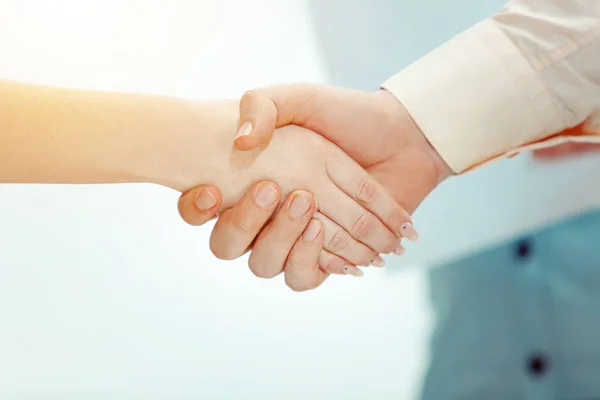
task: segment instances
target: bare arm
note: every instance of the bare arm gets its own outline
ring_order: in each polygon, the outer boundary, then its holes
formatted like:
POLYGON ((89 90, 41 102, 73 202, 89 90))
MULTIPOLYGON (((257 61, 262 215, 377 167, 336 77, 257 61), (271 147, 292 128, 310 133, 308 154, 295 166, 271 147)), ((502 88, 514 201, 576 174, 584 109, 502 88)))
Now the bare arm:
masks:
MULTIPOLYGON (((339 149, 322 137, 297 127, 288 127, 266 147, 243 152, 235 149, 233 143, 239 116, 237 101, 217 101, 203 102, 158 96, 61 89, 10 82, 0 82, 0 182, 47 183, 93 183, 152 182, 184 192, 202 182, 219 185, 222 192, 221 212, 235 204, 253 183, 263 180, 271 180, 279 184, 283 195, 294 193, 289 206, 291 216, 308 223, 314 212, 318 209, 319 232, 326 231, 330 242, 336 237, 341 244, 332 249, 348 261, 339 269, 368 264, 380 253, 391 253, 397 246, 401 228, 410 222, 410 217, 376 181, 339 149)), ((323 275, 308 275, 306 286, 312 287, 322 281, 323 275)), ((327 253, 320 261, 329 272, 333 253, 327 253)), ((277 206, 278 196, 273 196, 266 208, 277 206)), ((275 266, 281 268, 283 260, 275 266)))
MULTIPOLYGON (((29 183, 92 183, 155 182, 181 190, 186 190, 187 179, 182 178, 184 152, 194 152, 194 158, 203 158, 215 143, 215 135, 206 135, 206 131, 214 130, 223 125, 224 118, 218 117, 226 102, 199 102, 159 96, 62 89, 0 80, 0 182, 29 183), (188 138, 202 136, 204 141, 193 140, 194 149, 181 146, 188 138), (172 140, 175 135, 179 140, 172 140)), ((211 176, 204 175, 210 182, 211 176)), ((195 171, 197 178, 200 171, 195 171)))

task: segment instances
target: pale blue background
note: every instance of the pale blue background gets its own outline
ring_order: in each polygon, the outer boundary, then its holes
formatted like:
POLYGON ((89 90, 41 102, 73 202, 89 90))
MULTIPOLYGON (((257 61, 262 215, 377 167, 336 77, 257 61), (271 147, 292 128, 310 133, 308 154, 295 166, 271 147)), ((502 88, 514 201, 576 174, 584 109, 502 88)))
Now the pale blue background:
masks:
MULTIPOLYGON (((430 297, 429 270, 402 267, 422 262, 424 253, 446 257, 457 247, 462 254, 497 239, 498 229, 514 225, 508 218, 526 206, 539 208, 539 204, 529 199, 542 188, 553 187, 544 170, 531 176, 540 186, 530 185, 521 193, 508 166, 528 161, 516 159, 495 167, 499 181, 509 186, 510 206, 500 213, 488 201, 506 205, 500 186, 482 188, 477 174, 440 189, 417 217, 422 226, 423 242, 408 248, 415 258, 402 262, 391 258, 388 272, 370 269, 362 280, 338 276, 313 293, 295 294, 285 288, 281 279, 266 281, 255 279, 241 260, 231 263, 216 262, 207 249, 209 228, 194 229, 179 221, 175 207, 177 194, 162 188, 140 185, 64 187, 0 185, 0 399, 18 399, 405 399, 418 398, 431 356, 430 345, 436 316, 447 316, 430 297), (462 220, 450 244, 444 230, 458 214, 462 220), (449 214, 459 194, 469 204, 449 214), (472 243, 472 238, 484 236, 484 242, 472 243)), ((64 85, 108 89, 156 92, 199 97, 237 96, 250 87, 285 81, 320 81, 371 89, 396 70, 500 6, 501 1, 392 1, 208 0, 103 0, 21 1, 0 1, 0 77, 64 85)), ((568 195, 577 196, 589 183, 571 179, 569 189, 556 194, 557 208, 568 195)), ((525 358, 533 346, 530 341, 514 359, 514 375, 523 380, 525 358)), ((497 309, 490 309, 488 327, 503 336, 506 319, 494 318, 497 309)), ((480 302, 479 285, 465 280, 465 288, 477 291, 467 301, 480 302)), ((443 304, 451 304, 452 291, 433 290, 443 304)), ((475 326, 458 318, 451 318, 458 332, 475 326)), ((583 168, 595 177, 596 160, 587 160, 583 168)), ((498 300, 512 295, 498 285, 498 300)), ((511 265, 486 264, 496 272, 511 265)), ((453 358, 450 367, 470 365, 453 358)), ((551 171, 552 180, 560 176, 560 166, 551 171)), ((441 268, 439 274, 462 270, 441 268)), ((471 377, 458 367, 459 377, 471 377)), ((472 275, 486 280, 494 275, 472 275)))

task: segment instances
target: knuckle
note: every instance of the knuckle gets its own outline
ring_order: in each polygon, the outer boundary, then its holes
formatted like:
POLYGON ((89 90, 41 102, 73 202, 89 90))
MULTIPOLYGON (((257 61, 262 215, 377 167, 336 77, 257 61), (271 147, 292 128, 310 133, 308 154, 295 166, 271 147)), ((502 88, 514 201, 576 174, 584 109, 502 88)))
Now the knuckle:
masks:
MULTIPOLYGON (((285 267, 286 271, 302 270, 307 266, 304 263, 297 259, 295 255, 293 253, 288 256, 288 257, 285 263, 285 267)), ((289 273, 288 273, 288 275, 293 275, 289 273)))
POLYGON ((270 106, 268 101, 269 97, 262 93, 258 90, 250 90, 245 92, 240 100, 239 106, 240 110, 243 114, 247 112, 255 112, 261 108, 264 113, 264 108, 270 106))
POLYGON ((253 90, 252 89, 245 92, 240 100, 240 104, 241 106, 245 106, 253 103, 258 96, 258 92, 255 90, 253 90))
POLYGON ((247 244, 251 243, 257 233, 252 231, 249 226, 241 215, 233 210, 228 210, 222 216, 217 223, 210 238, 209 246, 212 253, 220 260, 233 260, 239 257, 245 252, 247 244))
POLYGON ((353 231, 353 235, 357 240, 361 240, 369 235, 374 225, 372 221, 364 215, 360 215, 357 219, 354 224, 352 229, 353 231))
POLYGON ((360 201, 364 202, 369 203, 375 200, 377 196, 377 192, 375 184, 368 178, 366 177, 360 180, 358 190, 357 197, 360 201))
POLYGON ((230 215, 230 225, 236 233, 242 236, 247 237, 252 237, 257 233, 253 231, 250 225, 247 220, 241 212, 232 212, 230 215))
POLYGON ((334 252, 338 252, 347 247, 349 243, 350 239, 350 235, 342 229, 338 229, 337 231, 331 239, 327 247, 330 250, 334 252))

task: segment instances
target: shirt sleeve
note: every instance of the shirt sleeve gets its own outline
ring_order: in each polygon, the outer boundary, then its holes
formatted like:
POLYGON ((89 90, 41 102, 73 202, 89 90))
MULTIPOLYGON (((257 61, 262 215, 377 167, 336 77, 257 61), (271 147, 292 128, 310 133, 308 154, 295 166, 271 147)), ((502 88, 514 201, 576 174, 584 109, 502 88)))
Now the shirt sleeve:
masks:
POLYGON ((515 0, 510 2, 499 13, 467 30, 398 73, 382 85, 402 102, 430 142, 453 170, 460 173, 493 160, 512 156, 522 151, 551 146, 567 141, 600 142, 600 0, 515 0))

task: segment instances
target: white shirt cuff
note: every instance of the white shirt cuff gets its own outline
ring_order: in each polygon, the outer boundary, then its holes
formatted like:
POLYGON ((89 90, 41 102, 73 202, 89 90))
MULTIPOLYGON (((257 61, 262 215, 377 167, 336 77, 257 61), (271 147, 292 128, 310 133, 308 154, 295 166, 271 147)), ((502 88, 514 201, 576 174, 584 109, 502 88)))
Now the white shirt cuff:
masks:
POLYGON ((493 22, 488 20, 476 25, 420 59, 385 82, 382 86, 393 94, 406 108, 430 142, 454 172, 460 173, 495 158, 508 156, 525 145, 538 142, 555 132, 562 130, 563 123, 554 103, 554 99, 531 66, 512 42, 493 22))

